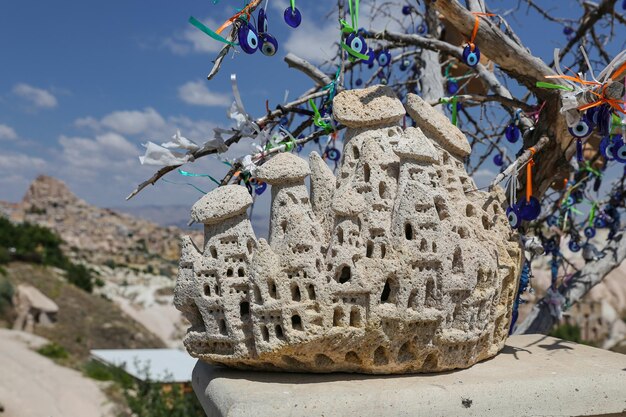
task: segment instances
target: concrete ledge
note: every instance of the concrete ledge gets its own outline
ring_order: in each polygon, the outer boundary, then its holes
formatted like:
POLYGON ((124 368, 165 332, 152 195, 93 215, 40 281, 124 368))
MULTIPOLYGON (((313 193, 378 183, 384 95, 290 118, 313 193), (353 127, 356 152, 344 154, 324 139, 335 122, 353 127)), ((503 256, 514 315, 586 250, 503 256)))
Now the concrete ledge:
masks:
POLYGON ((250 372, 231 370, 198 362, 193 372, 192 385, 208 416, 232 417, 299 416, 412 416, 498 416, 626 416, 626 356, 541 335, 523 335, 510 337, 503 351, 494 358, 475 365, 469 369, 446 373, 393 376, 369 376, 357 374, 299 374, 250 372))

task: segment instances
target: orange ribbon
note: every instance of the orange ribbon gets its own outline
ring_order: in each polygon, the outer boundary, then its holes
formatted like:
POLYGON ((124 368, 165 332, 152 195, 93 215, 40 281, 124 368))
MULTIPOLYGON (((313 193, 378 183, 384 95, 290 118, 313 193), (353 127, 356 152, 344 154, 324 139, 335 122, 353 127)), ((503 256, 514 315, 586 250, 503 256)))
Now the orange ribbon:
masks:
POLYGON ((484 16, 488 17, 495 16, 495 14, 478 12, 474 12, 475 18, 475 22, 471 37, 469 42, 468 43, 472 52, 473 52, 475 48, 475 44, 474 43, 479 27, 479 16, 484 16))
POLYGON ((533 159, 536 152, 535 148, 531 146, 528 150, 531 152, 531 156, 527 165, 527 171, 526 194, 526 201, 529 202, 532 196, 532 168, 535 164, 534 159, 533 159))
POLYGON ((215 32, 219 34, 241 16, 245 14, 248 20, 250 20, 251 8, 252 10, 258 6, 262 0, 252 0, 248 5, 234 15, 229 19, 222 24, 215 32))

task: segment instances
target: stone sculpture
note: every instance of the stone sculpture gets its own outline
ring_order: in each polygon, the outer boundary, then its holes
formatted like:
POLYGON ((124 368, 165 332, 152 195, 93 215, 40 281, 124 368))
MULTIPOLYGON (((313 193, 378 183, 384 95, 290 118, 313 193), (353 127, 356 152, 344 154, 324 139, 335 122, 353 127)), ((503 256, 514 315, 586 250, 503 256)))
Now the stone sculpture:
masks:
POLYGON ((507 224, 502 190, 479 192, 461 162, 471 151, 465 136, 443 116, 414 94, 407 97, 407 111, 419 127, 399 127, 406 110, 390 88, 379 86, 366 89, 340 92, 333 102, 334 119, 346 126, 343 155, 337 179, 317 153, 311 153, 309 163, 291 153, 278 154, 257 169, 257 178, 271 185, 272 196, 269 241, 256 239, 245 211, 253 202, 244 186, 230 185, 214 189, 193 206, 192 218, 205 225, 205 243, 201 251, 188 237, 184 238, 174 303, 191 323, 184 342, 191 355, 209 362, 244 369, 320 372, 357 372, 381 374, 440 371, 466 367, 494 355, 505 345, 523 254, 518 236, 507 224), (309 174, 310 194, 304 183, 309 174))

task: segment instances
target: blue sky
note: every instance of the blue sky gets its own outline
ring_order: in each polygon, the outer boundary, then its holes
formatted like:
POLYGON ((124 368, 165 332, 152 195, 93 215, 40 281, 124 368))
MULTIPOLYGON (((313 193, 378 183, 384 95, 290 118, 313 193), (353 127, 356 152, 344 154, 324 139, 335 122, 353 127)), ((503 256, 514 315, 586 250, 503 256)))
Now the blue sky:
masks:
MULTIPOLYGON (((22 0, 4 2, 0 16, 0 188, 0 200, 18 201, 29 183, 40 172, 62 178, 84 200, 102 206, 125 205, 124 198, 139 182, 152 174, 154 167, 140 167, 137 157, 144 152, 141 144, 148 140, 166 142, 179 128, 184 136, 201 142, 211 137, 213 126, 230 126, 224 113, 232 100, 229 79, 230 73, 237 73, 246 108, 254 117, 263 114, 266 98, 272 107, 281 102, 287 89, 292 99, 310 87, 310 83, 305 76, 287 68, 281 58, 290 51, 317 63, 333 53, 329 46, 338 36, 336 18, 327 16, 336 1, 296 1, 304 16, 302 26, 297 29, 288 28, 281 19, 287 0, 270 0, 270 30, 279 40, 279 53, 273 57, 239 54, 227 58, 220 74, 210 82, 205 79, 220 44, 188 25, 187 20, 191 14, 214 27, 232 15, 242 1, 222 0, 215 6, 211 0, 151 1, 126 0, 92 1, 67 0, 55 2, 22 0)), ((525 12, 508 20, 535 55, 550 61, 553 48, 564 43, 561 26, 544 22, 531 12, 527 16, 525 12)), ((149 188, 128 204, 191 204, 201 195, 190 187, 162 184, 149 188)), ((208 173, 220 178, 225 172, 224 166, 212 158, 187 166, 190 171, 208 173)), ((573 13, 568 1, 542 1, 561 16, 573 13)), ((242 143, 232 150, 229 156, 241 156, 254 151, 249 143, 242 143)), ((501 11, 515 1, 494 0, 489 4, 501 11)), ((362 1, 362 26, 370 2, 362 1)), ((372 22, 373 28, 382 29, 387 22, 372 22)), ((621 45, 612 45, 608 48, 615 54, 621 45)), ((179 177, 170 176, 173 181, 185 181, 179 177)), ((398 2, 398 15, 404 2, 398 2)))

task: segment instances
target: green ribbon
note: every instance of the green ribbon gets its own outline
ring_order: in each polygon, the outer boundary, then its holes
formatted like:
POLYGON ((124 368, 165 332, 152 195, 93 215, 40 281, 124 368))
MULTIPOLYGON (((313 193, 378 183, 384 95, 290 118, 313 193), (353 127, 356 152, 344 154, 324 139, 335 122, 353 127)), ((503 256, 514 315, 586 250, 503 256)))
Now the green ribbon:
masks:
POLYGON ((189 177, 204 177, 209 179, 218 185, 221 185, 220 181, 217 180, 211 176, 207 174, 200 174, 192 173, 185 171, 181 169, 178 169, 179 174, 189 177))
POLYGON ((591 210, 589 216, 589 226, 592 227, 593 227, 594 222, 596 215, 597 207, 597 203, 595 202, 593 202, 591 210))
POLYGON ((340 23, 342 27, 342 32, 345 34, 349 34, 358 31, 358 26, 359 4, 359 0, 348 0, 349 6, 349 10, 352 24, 347 23, 344 19, 340 19, 340 23))
POLYGON ((310 100, 309 98, 309 103, 314 113, 313 121, 315 125, 323 129, 327 132, 329 132, 333 130, 332 126, 328 123, 323 120, 322 121, 321 115, 317 107, 311 98, 310 100))
POLYGON ((341 47, 348 52, 351 56, 351 58, 354 58, 362 60, 368 60, 370 56, 362 54, 356 51, 343 42, 341 42, 341 47))
POLYGON ((452 105, 452 121, 451 119, 452 124, 458 127, 457 123, 458 121, 458 113, 457 108, 458 98, 455 94, 455 96, 451 97, 452 98, 444 97, 440 99, 440 103, 444 104, 448 104, 451 103, 452 105))
POLYGON ((216 40, 224 43, 231 46, 236 46, 236 44, 226 39, 220 35, 216 33, 192 16, 189 19, 189 23, 212 38, 216 40))
POLYGON ((556 89, 566 91, 574 91, 573 87, 561 85, 539 81, 537 83, 536 81, 536 86, 540 88, 552 89, 556 89))

